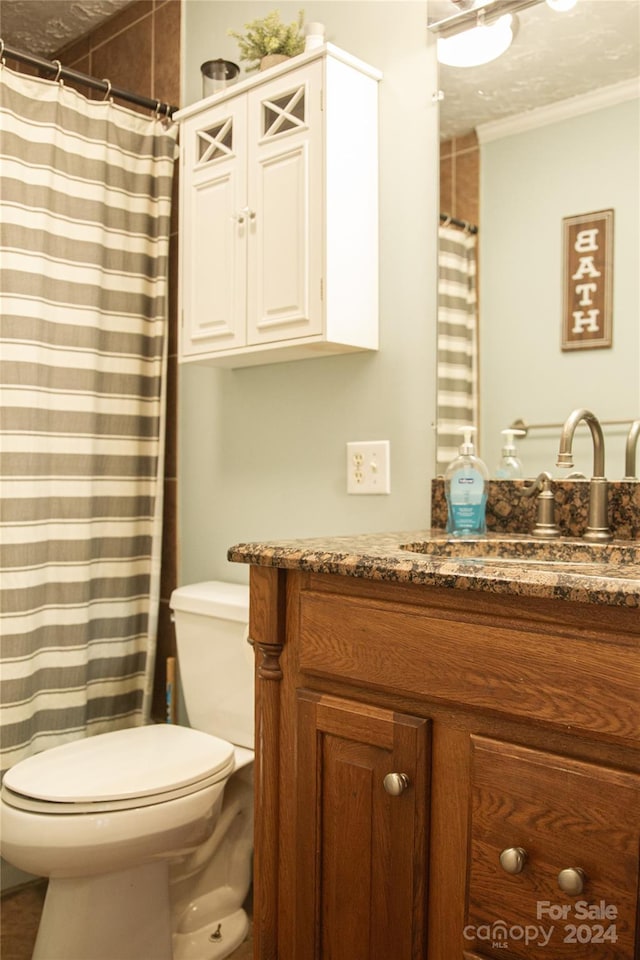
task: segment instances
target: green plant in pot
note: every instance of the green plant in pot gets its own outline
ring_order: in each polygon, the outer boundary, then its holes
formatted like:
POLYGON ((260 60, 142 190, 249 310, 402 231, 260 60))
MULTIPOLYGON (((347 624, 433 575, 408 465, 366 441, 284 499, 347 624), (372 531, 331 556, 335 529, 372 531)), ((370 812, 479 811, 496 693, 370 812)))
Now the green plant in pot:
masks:
POLYGON ((240 52, 240 60, 248 62, 247 71, 264 68, 262 61, 267 57, 277 56, 279 60, 295 56, 303 52, 305 41, 302 30, 304 11, 300 10, 296 21, 289 24, 283 24, 278 10, 274 10, 262 19, 257 19, 245 24, 245 32, 228 31, 229 35, 238 41, 240 52))

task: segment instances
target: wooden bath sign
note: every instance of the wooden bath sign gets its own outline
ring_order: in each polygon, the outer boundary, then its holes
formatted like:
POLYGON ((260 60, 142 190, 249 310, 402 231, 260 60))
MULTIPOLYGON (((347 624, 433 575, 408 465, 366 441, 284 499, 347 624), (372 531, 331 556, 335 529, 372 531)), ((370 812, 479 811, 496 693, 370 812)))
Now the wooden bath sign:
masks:
POLYGON ((610 209, 563 219, 564 260, 562 350, 607 348, 612 346, 613 235, 613 223, 614 211, 610 209))

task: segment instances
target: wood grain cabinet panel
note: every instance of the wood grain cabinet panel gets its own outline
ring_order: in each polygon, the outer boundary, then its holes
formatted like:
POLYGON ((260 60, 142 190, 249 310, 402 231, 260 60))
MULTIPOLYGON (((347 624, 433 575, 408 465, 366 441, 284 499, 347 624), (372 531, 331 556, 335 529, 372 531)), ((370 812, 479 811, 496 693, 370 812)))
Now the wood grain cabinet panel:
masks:
POLYGON ((390 960, 408 960, 423 956, 425 936, 429 762, 428 752, 429 728, 428 721, 300 690, 298 694, 298 847, 296 960, 390 960), (406 786, 400 780, 396 796, 385 790, 385 777, 393 772, 404 775, 406 786))
POLYGON ((466 938, 479 956, 514 958, 525 960, 565 960, 633 960, 637 912, 640 835, 640 777, 633 774, 503 742, 472 737, 471 832, 466 938), (577 882, 576 872, 583 871, 583 887, 572 894, 560 888, 559 878, 562 871, 575 871, 566 879, 577 882), (500 854, 504 851, 506 869, 501 865, 500 854))

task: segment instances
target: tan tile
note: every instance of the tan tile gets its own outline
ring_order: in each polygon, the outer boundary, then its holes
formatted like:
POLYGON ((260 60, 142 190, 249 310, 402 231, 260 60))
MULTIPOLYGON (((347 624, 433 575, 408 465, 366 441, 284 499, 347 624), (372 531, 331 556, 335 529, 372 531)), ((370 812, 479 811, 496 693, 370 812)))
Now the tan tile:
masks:
POLYGON ((124 90, 134 92, 142 96, 151 98, 152 17, 145 17, 92 51, 92 72, 94 76, 110 80, 112 84, 124 90))
POLYGON ((172 234, 169 241, 169 301, 168 308, 169 340, 168 347, 169 355, 173 356, 177 355, 178 347, 178 325, 179 321, 178 314, 178 272, 179 238, 177 234, 172 234))
POLYGON ((176 656, 175 630, 171 620, 168 602, 164 600, 160 603, 156 655, 156 668, 154 674, 153 695, 151 713, 152 719, 157 722, 164 722, 166 718, 166 666, 167 658, 176 656))
POLYGON ((90 34, 85 36, 61 48, 54 55, 49 58, 52 60, 59 59, 64 65, 84 73, 89 72, 90 66, 90 34))
POLYGON ((478 149, 478 139, 475 131, 471 131, 471 132, 460 137, 454 137, 454 152, 459 153, 471 149, 478 149))
POLYGON ((172 187, 172 198, 171 215, 170 234, 177 235, 179 231, 179 207, 180 197, 179 193, 180 183, 180 165, 177 159, 174 165, 174 173, 172 187))
POLYGON ((444 213, 452 213, 453 205, 453 159, 450 157, 443 159, 441 157, 440 168, 440 211, 444 213))
POLYGON ((163 599, 168 599, 177 582, 177 525, 176 520, 177 480, 169 478, 164 482, 164 507, 162 552, 161 583, 160 594, 163 599))
POLYGON ((111 39, 121 32, 127 29, 144 17, 151 17, 153 10, 153 0, 134 0, 129 4, 102 24, 91 33, 93 45, 97 46, 111 39))
POLYGON ((440 159, 451 157, 454 151, 453 146, 454 142, 452 138, 448 140, 444 140, 440 142, 440 159))
POLYGON ((455 216, 477 225, 479 216, 479 150, 471 150, 460 154, 456 158, 455 197, 455 216))
POLYGON ((38 880, 14 891, 10 891, 2 896, 0 916, 0 939, 2 960, 31 960, 34 945, 47 887, 47 880, 38 880))
POLYGON ((154 55, 152 85, 152 97, 175 106, 181 106, 180 75, 180 49, 181 5, 180 0, 167 0, 156 8, 153 19, 154 41, 154 55))

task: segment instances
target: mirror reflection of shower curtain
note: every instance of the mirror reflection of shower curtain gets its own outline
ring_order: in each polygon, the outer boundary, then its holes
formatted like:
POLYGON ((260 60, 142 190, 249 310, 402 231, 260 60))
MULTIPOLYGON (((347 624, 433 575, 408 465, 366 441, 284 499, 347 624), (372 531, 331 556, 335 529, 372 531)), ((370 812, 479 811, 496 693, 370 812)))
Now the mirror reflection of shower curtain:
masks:
POLYGON ((171 197, 177 129, 108 102, 91 101, 59 83, 21 75, 0 67, 2 142, 1 248, 2 388, 2 770, 31 753, 92 733, 143 723, 148 719, 158 617, 164 457, 167 338, 167 282, 171 197))
POLYGON ((436 473, 441 475, 456 455, 462 440, 458 427, 471 424, 478 427, 478 347, 476 277, 476 258, 477 236, 449 226, 440 226, 439 231, 439 265, 437 347, 437 376, 436 473))

